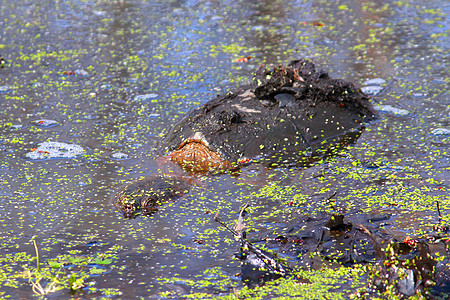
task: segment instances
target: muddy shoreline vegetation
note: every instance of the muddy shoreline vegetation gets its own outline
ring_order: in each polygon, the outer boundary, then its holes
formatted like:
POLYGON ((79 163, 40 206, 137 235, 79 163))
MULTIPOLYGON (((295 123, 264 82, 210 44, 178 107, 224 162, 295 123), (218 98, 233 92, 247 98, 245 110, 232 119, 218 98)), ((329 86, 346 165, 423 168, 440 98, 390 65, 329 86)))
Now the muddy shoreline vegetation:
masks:
POLYGON ((247 204, 240 213, 234 229, 223 223, 217 214, 214 218, 242 243, 235 257, 241 261, 241 279, 250 289, 247 293, 252 294, 251 289, 263 286, 269 282, 281 278, 299 285, 311 284, 310 278, 302 276, 302 269, 313 270, 338 269, 343 266, 359 270, 360 274, 368 279, 367 283, 354 290, 350 295, 352 299, 371 299, 380 295, 387 298, 407 299, 414 296, 420 299, 445 299, 447 292, 450 288, 450 271, 447 266, 449 262, 448 227, 436 228, 435 234, 419 239, 406 238, 401 241, 379 228, 383 218, 366 220, 366 224, 353 224, 342 214, 323 214, 303 219, 301 225, 289 229, 288 234, 251 242, 246 238, 243 214, 248 206, 247 204), (297 254, 296 267, 289 266, 274 250, 266 250, 275 244, 282 249, 287 248, 297 254))

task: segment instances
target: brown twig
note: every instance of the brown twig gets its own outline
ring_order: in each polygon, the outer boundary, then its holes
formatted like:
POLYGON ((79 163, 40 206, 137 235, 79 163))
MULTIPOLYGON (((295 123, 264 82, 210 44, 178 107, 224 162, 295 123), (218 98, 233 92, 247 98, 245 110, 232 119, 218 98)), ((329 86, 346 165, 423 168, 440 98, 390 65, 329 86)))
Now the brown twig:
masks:
POLYGON ((437 209, 439 217, 440 218, 439 220, 440 222, 442 217, 441 214, 440 209, 439 202, 440 201, 436 200, 437 209))
MULTIPOLYGON (((265 265, 268 269, 274 272, 280 272, 284 273, 285 271, 283 267, 279 267, 277 271, 277 265, 282 266, 272 258, 269 258, 274 262, 275 266, 270 264, 270 260, 268 260, 268 256, 263 253, 242 235, 241 235, 235 230, 231 228, 223 222, 221 220, 219 217, 219 213, 215 213, 217 214, 214 217, 214 221, 218 222, 220 224, 224 227, 236 237, 243 243, 247 245, 248 249, 252 251, 265 265)), ((241 214, 245 209, 247 206, 248 208, 248 203, 241 209, 241 214)))

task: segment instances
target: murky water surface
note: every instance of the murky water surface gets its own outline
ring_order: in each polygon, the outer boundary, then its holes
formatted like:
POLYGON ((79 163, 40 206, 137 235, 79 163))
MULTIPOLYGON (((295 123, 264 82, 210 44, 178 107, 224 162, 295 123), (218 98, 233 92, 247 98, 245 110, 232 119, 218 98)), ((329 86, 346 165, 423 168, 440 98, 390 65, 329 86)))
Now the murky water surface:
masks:
MULTIPOLYGON (((116 294, 123 298, 177 296, 195 292, 228 294, 241 287, 239 261, 232 257, 240 245, 212 218, 217 212, 225 223, 234 224, 242 203, 251 203, 246 220, 249 239, 260 240, 286 234, 308 216, 324 212, 343 211, 353 223, 362 223, 372 216, 383 216, 383 230, 397 238, 425 236, 439 221, 438 202, 442 225, 450 225, 450 134, 450 104, 448 90, 448 21, 449 3, 445 1, 305 1, 53 1, 1 1, 0 10, 0 54, 7 60, 0 72, 0 244, 2 256, 24 252, 35 256, 34 239, 40 251, 41 262, 63 255, 104 256, 113 261, 85 265, 83 270, 90 274, 81 297, 90 298, 116 294), (189 111, 215 96, 250 81, 259 64, 280 64, 299 57, 310 58, 333 76, 353 81, 366 89, 380 114, 379 120, 369 125, 356 143, 335 156, 306 167, 269 169, 256 165, 247 166, 237 178, 227 175, 201 178, 203 183, 175 202, 162 206, 156 214, 126 221, 109 203, 111 197, 125 182, 160 172, 155 147, 170 126, 189 111), (248 62, 237 62, 238 58, 249 57, 248 62), (335 193, 332 201, 324 201, 335 193)), ((1 296, 26 297, 33 293, 27 279, 20 279, 18 289, 3 282, 1 296)), ((69 297, 67 290, 52 293, 50 297, 69 297)), ((296 257, 285 254, 294 266, 296 257)))

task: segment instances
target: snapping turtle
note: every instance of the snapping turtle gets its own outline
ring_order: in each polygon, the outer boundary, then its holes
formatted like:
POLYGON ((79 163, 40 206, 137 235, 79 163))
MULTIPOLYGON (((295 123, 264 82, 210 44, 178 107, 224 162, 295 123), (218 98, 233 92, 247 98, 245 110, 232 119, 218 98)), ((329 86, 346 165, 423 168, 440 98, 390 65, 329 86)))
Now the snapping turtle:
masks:
MULTIPOLYGON (((159 147, 160 151, 168 153, 171 160, 186 170, 193 173, 218 172, 238 169, 241 165, 253 161, 263 161, 273 165, 297 163, 303 157, 309 157, 326 152, 333 148, 350 142, 358 137, 364 123, 374 118, 368 97, 351 83, 340 79, 333 79, 324 70, 316 71, 314 64, 307 60, 301 59, 293 61, 287 66, 280 66, 270 69, 260 66, 257 70, 252 84, 231 92, 224 96, 219 96, 190 113, 171 129, 159 147)), ((133 209, 123 203, 122 197, 116 197, 115 202, 124 212, 133 209)), ((132 185, 127 188, 129 193, 133 192, 132 185)), ((144 208, 147 202, 139 206, 144 208)))
POLYGON ((219 96, 189 114, 170 130, 162 145, 170 152, 171 159, 190 171, 211 171, 236 168, 243 162, 261 158, 272 164, 293 163, 302 156, 327 149, 330 144, 338 144, 350 136, 357 136, 357 132, 363 127, 363 123, 374 117, 367 97, 351 83, 343 80, 333 79, 324 71, 316 71, 313 63, 304 59, 291 62, 287 67, 280 66, 268 71, 263 65, 256 72, 253 84, 229 93, 225 96, 219 96))

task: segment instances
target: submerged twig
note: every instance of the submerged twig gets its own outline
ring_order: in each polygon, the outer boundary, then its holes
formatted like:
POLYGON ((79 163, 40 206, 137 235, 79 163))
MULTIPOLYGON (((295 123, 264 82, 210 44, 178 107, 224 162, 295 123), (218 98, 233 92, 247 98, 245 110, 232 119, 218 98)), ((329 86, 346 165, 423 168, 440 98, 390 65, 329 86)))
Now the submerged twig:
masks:
POLYGON ((322 244, 325 233, 325 232, 322 228, 321 232, 320 237, 314 251, 317 251, 320 245, 322 244))
POLYGON ((238 235, 236 238, 238 241, 242 236, 243 229, 245 228, 245 226, 243 221, 243 217, 244 215, 245 209, 249 207, 249 205, 247 202, 242 208, 239 214, 238 221, 238 222, 234 228, 234 229, 238 235))
POLYGON ((357 231, 355 231, 352 239, 350 251, 349 250, 350 261, 356 263, 359 256, 359 255, 356 249, 355 248, 355 244, 357 231), (353 253, 355 257, 355 259, 354 260, 352 254, 353 253))
POLYGON ((337 192, 335 191, 324 201, 328 201, 335 197, 337 194, 337 192))
MULTIPOLYGON (((218 213, 214 217, 214 221, 218 222, 221 225, 235 236, 237 240, 240 240, 242 244, 246 246, 249 250, 255 254, 257 258, 261 260, 267 268, 273 272, 279 273, 285 275, 286 272, 283 266, 272 258, 265 254, 259 249, 246 239, 245 234, 242 234, 234 229, 230 227, 221 220, 218 213)), ((240 217, 242 217, 244 210, 250 205, 246 204, 241 210, 240 217)))
POLYGON ((439 222, 441 222, 442 215, 441 215, 439 202, 440 201, 436 200, 437 209, 439 217, 439 222))
POLYGON ((367 228, 364 225, 360 224, 355 224, 355 228, 363 232, 369 236, 372 239, 375 251, 378 257, 384 257, 382 256, 386 253, 385 251, 382 247, 382 241, 381 241, 367 228))
POLYGON ((333 199, 337 194, 337 192, 335 191, 323 201, 327 204, 330 203, 332 208, 337 211, 339 210, 336 208, 335 201, 334 203, 329 200, 333 199))

